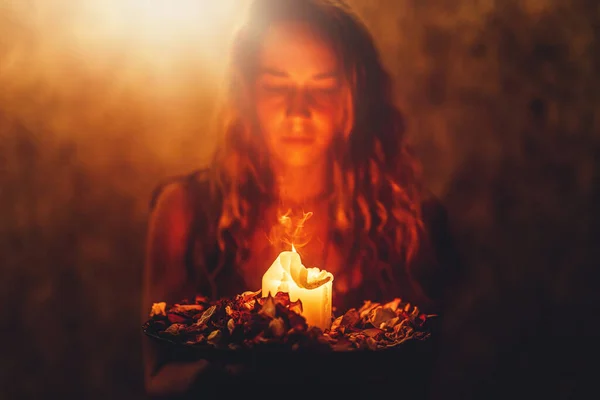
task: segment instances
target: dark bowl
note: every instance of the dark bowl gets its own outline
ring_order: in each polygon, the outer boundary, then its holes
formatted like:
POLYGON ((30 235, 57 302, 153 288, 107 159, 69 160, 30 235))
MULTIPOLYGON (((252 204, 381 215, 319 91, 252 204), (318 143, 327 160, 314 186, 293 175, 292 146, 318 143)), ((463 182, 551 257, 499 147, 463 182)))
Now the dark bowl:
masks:
POLYGON ((426 390, 435 360, 437 343, 435 329, 426 340, 410 339, 395 347, 382 350, 365 350, 335 351, 331 349, 312 349, 292 350, 274 345, 247 349, 232 350, 215 348, 211 346, 187 345, 177 343, 155 333, 145 330, 146 334, 167 351, 174 360, 189 361, 204 359, 219 367, 230 365, 243 366, 243 373, 233 377, 227 374, 213 374, 210 378, 205 377, 204 384, 219 387, 223 385, 231 385, 251 391, 272 385, 290 387, 294 387, 297 394, 304 390, 309 391, 312 386, 330 387, 334 394, 340 394, 346 389, 345 397, 357 394, 359 390, 367 390, 370 396, 381 390, 387 393, 387 388, 403 388, 400 393, 420 396, 426 390), (298 381, 311 384, 308 386, 298 387, 298 381))

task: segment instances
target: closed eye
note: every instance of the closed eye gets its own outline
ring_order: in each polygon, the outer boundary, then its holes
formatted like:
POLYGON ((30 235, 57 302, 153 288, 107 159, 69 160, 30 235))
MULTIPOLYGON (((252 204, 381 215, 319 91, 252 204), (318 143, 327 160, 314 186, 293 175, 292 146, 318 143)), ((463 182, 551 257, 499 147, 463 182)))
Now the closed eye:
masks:
POLYGON ((268 92, 279 93, 286 92, 289 90, 289 86, 284 84, 275 84, 263 83, 261 86, 263 90, 267 91, 268 92))
POLYGON ((315 87, 311 89, 313 92, 325 94, 333 94, 337 92, 338 91, 338 87, 336 86, 332 86, 328 87, 315 87))

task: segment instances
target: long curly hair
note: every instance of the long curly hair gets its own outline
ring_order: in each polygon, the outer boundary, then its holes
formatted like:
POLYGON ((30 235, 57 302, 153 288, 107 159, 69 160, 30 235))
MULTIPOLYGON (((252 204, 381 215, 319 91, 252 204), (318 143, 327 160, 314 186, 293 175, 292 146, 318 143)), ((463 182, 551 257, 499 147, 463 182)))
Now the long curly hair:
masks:
POLYGON ((393 101, 392 82, 382 63, 374 41, 367 27, 344 2, 331 0, 255 0, 249 8, 247 20, 237 32, 232 43, 228 86, 223 111, 220 116, 222 134, 214 157, 210 180, 213 193, 222 199, 222 208, 216 231, 222 251, 226 246, 226 237, 233 238, 238 248, 247 250, 250 237, 256 228, 260 209, 274 200, 275 182, 260 135, 256 133, 249 89, 256 75, 256 55, 268 25, 290 20, 307 22, 320 31, 333 46, 344 68, 344 77, 350 90, 347 108, 346 135, 342 131, 334 140, 331 151, 331 181, 330 212, 333 223, 331 238, 351 265, 363 265, 379 269, 388 276, 380 282, 394 285, 394 268, 404 267, 410 273, 410 262, 418 250, 422 228, 420 204, 420 167, 406 143, 403 117, 393 101))

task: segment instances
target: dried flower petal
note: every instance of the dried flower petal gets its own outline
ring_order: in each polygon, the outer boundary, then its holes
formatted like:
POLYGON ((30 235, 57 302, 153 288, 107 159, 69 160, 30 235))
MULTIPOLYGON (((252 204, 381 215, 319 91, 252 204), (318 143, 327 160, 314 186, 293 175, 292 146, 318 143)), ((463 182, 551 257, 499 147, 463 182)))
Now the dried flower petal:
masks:
POLYGON ((373 310, 372 310, 368 318, 368 322, 375 327, 380 327, 381 323, 386 323, 396 317, 396 313, 388 308, 379 307, 373 310))
POLYGON ((377 338, 382 336, 384 332, 383 330, 375 328, 369 328, 362 331, 367 337, 376 338, 377 340, 377 338))
POLYGON ((200 295, 196 295, 195 298, 195 303, 198 304, 206 304, 210 303, 210 301, 208 297, 200 295))
POLYGON ((276 314, 276 308, 274 298, 269 295, 262 306, 261 311, 260 309, 260 314, 264 315, 270 318, 274 318, 276 314))
POLYGON ((425 322, 436 315, 425 315, 409 303, 403 303, 398 299, 383 304, 366 301, 360 309, 351 309, 343 315, 336 318, 329 329, 324 331, 318 328, 307 326, 306 320, 302 315, 302 304, 300 300, 291 302, 288 294, 281 292, 264 298, 259 296, 260 292, 247 292, 232 299, 223 299, 210 303, 196 296, 196 305, 185 300, 168 309, 165 303, 155 303, 153 316, 143 325, 143 330, 154 335, 168 336, 169 340, 184 345, 194 346, 198 345, 232 349, 253 348, 265 345, 283 345, 290 349, 321 349, 339 351, 349 351, 362 350, 370 351, 396 347, 409 340, 424 340, 430 337, 430 325, 425 322))
POLYGON ((228 324, 227 322, 227 327, 230 333, 231 334, 232 334, 236 326, 235 321, 233 319, 229 319, 228 324))
POLYGON ((399 317, 396 317, 382 324, 385 325, 385 328, 381 328, 384 329, 392 328, 395 326, 401 321, 401 318, 399 317))
POLYGON ((377 342, 374 338, 370 337, 367 337, 365 341, 367 346, 370 350, 377 350, 377 342))
POLYGON ((289 303, 289 310, 295 312, 302 315, 303 309, 302 303, 300 299, 299 298, 297 301, 289 303))
POLYGON ((261 293, 261 290, 259 290, 255 292, 249 291, 243 292, 240 296, 241 303, 242 302, 246 302, 252 300, 256 297, 261 293))
POLYGON ((395 298, 395 299, 385 304, 383 307, 386 308, 390 309, 395 312, 398 308, 401 302, 401 299, 399 298, 395 298))
POLYGON ((343 316, 339 316, 341 317, 337 317, 333 322, 330 328, 331 331, 336 331, 340 326, 343 319, 343 316))
POLYGON ((216 305, 212 305, 214 306, 209 307, 202 315, 200 319, 195 323, 198 325, 202 325, 207 324, 210 319, 217 308, 216 305))
POLYGON ((177 335, 181 332, 179 331, 185 330, 185 327, 187 327, 183 324, 179 324, 175 323, 175 324, 170 325, 164 332, 171 335, 177 335))
POLYGON ((218 343, 220 340, 222 336, 222 332, 220 330, 216 330, 212 332, 211 332, 208 337, 207 339, 209 343, 214 344, 218 343))
POLYGON ((157 316, 166 316, 166 302, 158 302, 160 303, 155 303, 153 304, 151 309, 150 316, 151 318, 157 316))
POLYGON ((172 324, 179 323, 183 324, 187 322, 190 318, 188 318, 179 314, 171 312, 167 312, 167 317, 170 323, 172 324))
POLYGON ((296 313, 292 313, 294 314, 288 316, 288 319, 290 327, 297 330, 304 331, 308 328, 305 318, 299 314, 296 313))
POLYGON ((198 335, 194 335, 190 336, 189 340, 185 342, 185 344, 194 345, 202 344, 202 343, 206 342, 206 338, 205 336, 201 334, 196 334, 198 335))
POLYGON ((353 308, 352 308, 345 313, 340 324, 340 326, 345 327, 354 327, 360 320, 361 319, 359 314, 357 310, 353 308))
POLYGON ((275 337, 279 337, 283 336, 286 332, 285 324, 283 320, 280 318, 275 318, 269 322, 269 328, 275 337))
POLYGON ((380 304, 378 303, 367 300, 368 301, 364 301, 364 303, 362 307, 358 310, 360 317, 361 318, 365 318, 369 315, 372 310, 380 306, 380 304))
POLYGON ((275 302, 282 305, 287 307, 290 303, 290 300, 289 293, 285 292, 279 292, 275 295, 274 300, 275 302))
POLYGON ((205 310, 205 306, 201 304, 176 304, 170 311, 179 313, 183 313, 190 312, 193 314, 195 314, 204 310, 205 310))

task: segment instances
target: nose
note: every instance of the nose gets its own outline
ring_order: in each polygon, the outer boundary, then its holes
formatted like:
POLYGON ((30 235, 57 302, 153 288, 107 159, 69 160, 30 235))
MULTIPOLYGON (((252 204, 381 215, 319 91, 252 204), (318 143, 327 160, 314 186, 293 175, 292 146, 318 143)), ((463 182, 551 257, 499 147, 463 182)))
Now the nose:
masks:
POLYGON ((297 88, 290 92, 287 100, 286 111, 286 115, 290 117, 299 117, 308 118, 311 116, 310 105, 310 99, 307 92, 303 89, 297 88))

